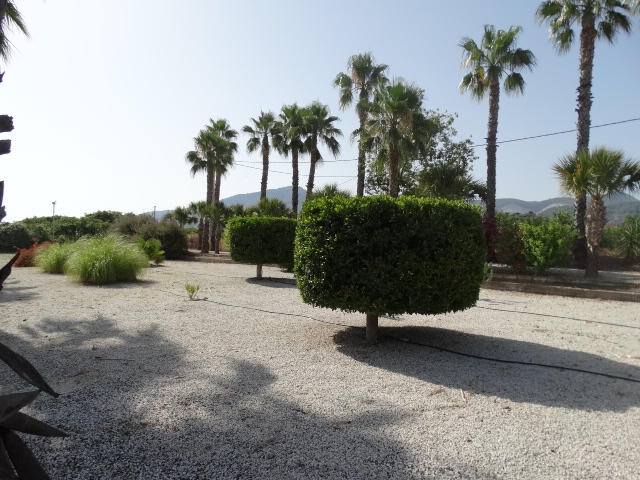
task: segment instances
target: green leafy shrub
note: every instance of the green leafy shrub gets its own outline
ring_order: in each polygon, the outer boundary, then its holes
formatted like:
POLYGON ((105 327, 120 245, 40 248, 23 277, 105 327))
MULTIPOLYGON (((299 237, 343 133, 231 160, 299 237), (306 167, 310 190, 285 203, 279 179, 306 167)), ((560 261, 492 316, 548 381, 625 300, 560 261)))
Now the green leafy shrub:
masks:
POLYGON ((523 246, 523 251, 527 264, 533 267, 537 273, 542 273, 547 269, 558 265, 569 258, 571 253, 571 246, 572 242, 575 237, 575 232, 572 226, 568 225, 557 219, 546 219, 541 222, 520 222, 521 239, 523 246))
POLYGON ((64 273, 66 263, 74 250, 74 244, 70 243, 65 243, 63 244, 51 244, 44 246, 37 251, 35 264, 46 273, 50 273, 59 274, 64 273))
POLYGON ((628 263, 635 261, 640 254, 640 216, 628 215, 623 224, 619 229, 618 235, 616 239, 615 246, 616 252, 625 259, 628 263))
POLYGON ((142 270, 149 266, 148 258, 138 245, 129 242, 121 236, 109 235, 105 237, 99 238, 80 239, 75 245, 75 250, 66 262, 65 272, 69 275, 76 278, 81 282, 95 284, 106 284, 121 281, 133 281, 142 270))
POLYGON ((140 248, 144 251, 148 258, 148 259, 152 261, 157 265, 164 262, 165 258, 164 256, 165 252, 161 249, 162 245, 159 240, 154 238, 147 240, 140 238, 138 242, 140 248))
POLYGON ((293 255, 296 224, 296 220, 288 218, 256 217, 236 217, 229 220, 225 233, 225 240, 233 260, 238 262, 258 265, 258 277, 262 276, 260 266, 264 264, 276 264, 286 268, 293 268, 293 255))
POLYGON ((129 213, 117 218, 109 228, 109 232, 117 233, 124 236, 133 237, 142 237, 145 241, 153 238, 158 239, 161 243, 164 254, 167 259, 173 259, 180 258, 183 253, 187 248, 185 230, 176 221, 168 219, 159 222, 149 215, 136 215, 129 213))
POLYGON ((485 268, 485 249, 481 210, 476 206, 447 200, 406 197, 395 199, 388 197, 358 197, 350 199, 336 197, 304 202, 296 233, 294 270, 303 301, 315 306, 366 313, 369 325, 369 317, 381 315, 393 315, 407 313, 434 314, 465 309, 474 305, 478 298, 485 268))
POLYGON ((157 238, 161 243, 164 254, 167 259, 175 259, 180 258, 187 249, 187 245, 186 240, 187 236, 184 229, 174 220, 164 220, 158 224, 157 238))
POLYGON ((34 243, 32 239, 33 238, 24 223, 20 222, 6 223, 0 223, 0 251, 5 252, 15 252, 17 248, 29 248, 34 243))

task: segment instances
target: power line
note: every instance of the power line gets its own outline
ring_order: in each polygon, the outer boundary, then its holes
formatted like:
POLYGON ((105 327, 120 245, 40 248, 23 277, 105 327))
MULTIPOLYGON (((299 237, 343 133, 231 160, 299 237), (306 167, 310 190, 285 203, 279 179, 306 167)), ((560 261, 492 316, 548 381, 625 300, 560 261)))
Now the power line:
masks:
MULTIPOLYGON (((533 139, 575 132, 578 130, 576 128, 571 130, 561 131, 550 133, 533 136, 519 138, 515 139, 500 141, 496 142, 496 144, 501 144, 533 139)), ((598 128, 608 126, 626 123, 630 122, 639 121, 640 117, 631 119, 614 122, 599 125, 591 126, 590 129, 598 128)), ((471 145, 472 148, 487 146, 486 142, 485 144, 471 145)))
MULTIPOLYGON (((353 176, 349 175, 315 175, 316 178, 350 178, 353 176)), ((235 165, 256 170, 262 170, 262 168, 260 167, 255 167, 238 163, 233 164, 235 165)), ((279 171, 269 170, 269 173, 276 173, 290 175, 293 173, 291 172, 283 172, 279 171)), ((304 177, 308 177, 308 175, 301 174, 303 175, 300 176, 304 177)))

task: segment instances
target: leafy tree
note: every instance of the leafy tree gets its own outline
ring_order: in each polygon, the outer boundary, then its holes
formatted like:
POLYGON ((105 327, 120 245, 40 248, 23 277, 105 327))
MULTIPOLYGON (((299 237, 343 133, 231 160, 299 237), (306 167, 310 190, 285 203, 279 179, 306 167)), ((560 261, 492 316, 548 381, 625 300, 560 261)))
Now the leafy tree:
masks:
POLYGON ((531 51, 517 48, 516 43, 522 27, 510 27, 508 31, 496 30, 494 26, 486 25, 479 45, 472 39, 468 37, 463 37, 459 45, 464 51, 464 58, 461 66, 470 71, 463 78, 459 87, 462 93, 469 92, 473 99, 480 101, 489 95, 489 114, 487 140, 487 188, 486 217, 495 218, 496 180, 496 161, 498 116, 500 93, 500 82, 504 79, 503 84, 505 93, 510 94, 524 93, 525 82, 520 72, 525 69, 531 70, 536 63, 535 57, 531 51))
POLYGON ((322 158, 318 148, 320 144, 324 144, 329 150, 331 154, 335 157, 340 153, 340 144, 336 137, 342 136, 342 131, 333 125, 340 118, 330 115, 328 106, 322 104, 318 101, 315 101, 305 109, 303 117, 304 131, 306 135, 305 144, 305 148, 310 154, 310 170, 308 178, 307 189, 305 198, 309 198, 313 191, 316 165, 322 158))
POLYGON ((283 106, 278 118, 276 125, 276 135, 273 136, 273 141, 274 147, 282 154, 286 157, 291 152, 292 166, 292 208, 295 214, 297 214, 298 208, 299 168, 298 162, 300 154, 306 153, 304 141, 305 136, 304 121, 305 110, 294 103, 295 104, 283 106))
POLYGON ((640 190, 640 162, 633 161, 626 157, 622 151, 600 147, 595 149, 590 153, 584 149, 580 150, 577 154, 567 155, 561 158, 552 168, 560 182, 561 189, 569 194, 590 196, 591 198, 586 214, 585 223, 585 235, 588 247, 588 252, 585 276, 593 278, 598 277, 598 257, 599 249, 606 223, 606 208, 603 200, 625 192, 634 192, 640 190))
POLYGON ((242 129, 243 132, 249 134, 250 138, 247 142, 247 151, 251 153, 259 149, 262 153, 263 167, 261 185, 261 190, 260 199, 266 198, 269 163, 270 145, 270 138, 276 133, 275 128, 275 115, 271 112, 261 112, 260 116, 256 119, 251 119, 253 126, 245 125, 242 129))
MULTIPOLYGON (((548 0, 541 3, 536 10, 536 16, 540 23, 546 22, 549 26, 549 38, 559 53, 565 53, 569 51, 575 39, 575 27, 580 28, 579 67, 579 82, 577 100, 577 143, 576 154, 582 150, 588 151, 591 125, 592 88, 594 57, 596 40, 604 38, 612 44, 619 32, 631 32, 631 20, 627 14, 633 5, 617 0, 548 0)), ((585 218, 587 207, 587 200, 585 195, 577 195, 575 199, 575 226, 579 236, 574 244, 574 259, 580 267, 584 267, 587 254, 587 242, 585 236, 585 218)))
POLYGON ((362 135, 368 115, 364 105, 369 102, 376 88, 389 83, 385 73, 388 69, 387 65, 381 64, 377 65, 371 52, 366 52, 349 57, 347 65, 348 73, 339 73, 334 80, 333 85, 339 89, 340 108, 344 110, 354 102, 354 96, 357 96, 356 109, 359 120, 359 129, 353 132, 353 137, 359 137, 358 159, 357 196, 364 196, 366 155, 362 139, 362 135))
POLYGON ((389 164, 389 194, 393 197, 397 197, 399 193, 399 183, 400 161, 402 156, 406 155, 410 158, 420 157, 425 154, 430 138, 435 131, 435 126, 424 114, 422 108, 423 90, 416 86, 408 84, 403 79, 396 79, 390 84, 381 87, 376 91, 372 101, 361 105, 369 115, 369 119, 365 124, 362 139, 365 149, 373 155, 379 165, 389 164))

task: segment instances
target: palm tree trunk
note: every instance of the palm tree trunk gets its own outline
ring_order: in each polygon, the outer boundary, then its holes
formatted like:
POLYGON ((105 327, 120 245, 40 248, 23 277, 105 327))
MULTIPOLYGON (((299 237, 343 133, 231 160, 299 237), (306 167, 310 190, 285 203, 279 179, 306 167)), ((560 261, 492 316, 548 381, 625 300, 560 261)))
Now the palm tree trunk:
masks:
MULTIPOLYGON (((576 154, 583 150, 588 152, 590 136, 590 112, 592 104, 592 85, 595 44, 597 33, 593 17, 584 15, 582 21, 580 39, 579 70, 579 86, 577 90, 577 106, 576 110, 578 114, 577 127, 577 145, 576 154)), ((578 235, 573 244, 572 252, 575 265, 579 268, 586 268, 588 259, 587 242, 585 238, 585 215, 587 208, 586 195, 576 196, 575 203, 576 207, 574 222, 578 235)))
POLYGON ((269 147, 268 138, 265 133, 265 135, 263 138, 262 151, 263 163, 263 167, 261 183, 261 187, 260 200, 264 200, 267 196, 267 186, 269 163, 269 147))
POLYGON ((489 114, 486 153, 487 151, 487 189, 486 212, 486 217, 491 218, 495 218, 496 186, 497 141, 500 87, 497 81, 490 84, 489 99, 489 114))
MULTIPOLYGON (((218 231, 219 225, 215 218, 212 223, 212 246, 215 253, 218 254, 219 252, 219 246, 218 231)), ((219 201, 221 184, 221 176, 220 172, 215 173, 214 195, 213 197, 214 205, 218 205, 219 201)))
POLYGON ((587 262, 585 272, 585 277, 594 278, 598 278, 598 270, 599 248, 600 244, 606 224, 606 209, 603 199, 592 198, 587 213, 585 220, 585 235, 588 246, 587 255, 587 262))
POLYGON ((307 188, 305 200, 309 198, 313 191, 314 185, 314 181, 316 164, 318 159, 319 153, 317 149, 317 135, 314 135, 312 139, 312 144, 310 156, 310 170, 307 184, 307 188))
MULTIPOLYGON (((207 168, 207 184, 206 203, 207 207, 211 205, 213 200, 214 182, 214 172, 210 165, 207 168)), ((202 244, 201 245, 201 253, 208 253, 210 249, 210 223, 207 217, 205 217, 204 223, 202 244)))
POLYGON ((293 148, 291 154, 292 152, 292 167, 293 171, 292 178, 292 207, 293 211, 297 216, 298 210, 298 199, 299 177, 298 161, 299 153, 296 148, 293 148))
MULTIPOLYGON (((365 172, 365 152, 361 137, 363 132, 367 116, 366 112, 361 109, 358 109, 358 114, 360 126, 359 132, 358 158, 357 175, 357 196, 361 197, 364 196, 365 172)), ((367 98, 366 90, 360 93, 360 101, 367 98)))
POLYGON ((389 193, 392 198, 397 198, 399 193, 399 153, 397 148, 390 148, 389 153, 389 166, 390 170, 389 181, 389 193))

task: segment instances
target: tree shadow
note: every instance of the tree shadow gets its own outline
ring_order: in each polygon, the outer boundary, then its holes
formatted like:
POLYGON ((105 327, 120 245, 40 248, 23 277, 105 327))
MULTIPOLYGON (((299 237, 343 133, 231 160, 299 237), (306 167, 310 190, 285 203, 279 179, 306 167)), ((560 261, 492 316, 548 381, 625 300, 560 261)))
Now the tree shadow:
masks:
POLYGON ((248 284, 257 285, 270 288, 297 288, 297 284, 295 279, 284 278, 274 277, 264 277, 261 279, 255 278, 249 278, 245 280, 248 284))
POLYGON ((503 363, 467 357, 437 350, 437 347, 478 356, 532 363, 549 364, 592 371, 640 380, 640 368, 588 353, 557 348, 535 343, 467 333, 453 330, 429 327, 410 327, 405 326, 380 329, 379 344, 372 346, 366 345, 363 328, 351 327, 334 334, 334 340, 340 352, 362 363, 453 389, 470 390, 489 396, 494 396, 520 402, 574 409, 623 412, 640 404, 640 384, 572 371, 503 363), (399 342, 394 338, 431 345, 435 348, 399 342))
MULTIPOLYGON (((24 412, 72 434, 68 439, 47 439, 22 435, 53 478, 261 478, 295 479, 304 477, 325 478, 426 478, 407 469, 418 460, 409 455, 404 444, 386 433, 389 426, 402 420, 406 414, 381 409, 337 415, 314 413, 315 404, 284 396, 277 373, 261 363, 214 352, 201 359, 182 346, 168 340, 156 324, 136 329, 121 329, 115 319, 99 316, 80 320, 49 318, 24 326, 20 336, 0 332, 0 340, 29 360, 62 396, 57 399, 42 395, 24 412), (200 368, 203 362, 215 363, 215 369, 208 365, 200 368)), ((0 383, 11 390, 27 388, 24 381, 5 368, 0 370, 0 383)), ((441 457, 439 461, 460 471, 472 471, 463 460, 441 457)))
POLYGON ((24 287, 20 286, 21 281, 10 277, 9 279, 5 280, 2 291, 0 293, 0 304, 16 301, 28 300, 37 296, 37 287, 33 286, 28 286, 24 287))

